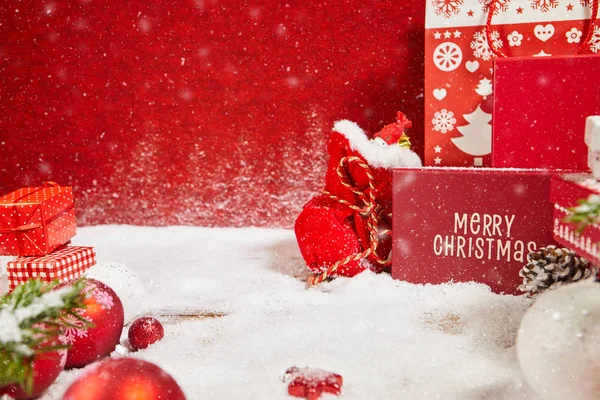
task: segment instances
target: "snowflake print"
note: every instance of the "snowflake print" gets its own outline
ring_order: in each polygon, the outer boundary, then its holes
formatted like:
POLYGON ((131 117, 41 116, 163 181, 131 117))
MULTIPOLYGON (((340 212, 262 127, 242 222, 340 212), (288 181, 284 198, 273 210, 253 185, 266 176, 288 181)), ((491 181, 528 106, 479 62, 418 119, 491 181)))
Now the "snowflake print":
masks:
POLYGON ((567 42, 570 43, 579 43, 582 35, 581 31, 574 27, 570 30, 571 31, 566 32, 567 42))
POLYGON ((445 18, 449 18, 454 15, 458 14, 460 10, 460 5, 462 5, 464 0, 432 0, 432 4, 435 9, 435 13, 438 15, 442 15, 445 18))
POLYGON ((532 9, 536 10, 540 9, 539 10, 544 13, 547 12, 552 8, 556 8, 559 4, 560 0, 531 0, 531 5, 532 9))
POLYGON ((590 42, 590 50, 595 53, 599 53, 600 51, 600 27, 595 25, 593 34, 590 39, 589 44, 590 42))
MULTIPOLYGON (((64 341, 69 344, 73 344, 77 338, 87 337, 86 324, 81 320, 72 315, 66 315, 60 319, 62 319, 66 326, 63 333, 64 341)), ((82 316, 83 310, 79 311, 76 311, 79 316, 82 316)))
POLYGON ((93 296, 96 302, 100 305, 102 309, 110 310, 114 306, 114 302, 112 296, 108 293, 107 292, 96 287, 93 291, 93 296))
POLYGON ((434 117, 432 120, 434 127, 433 129, 440 132, 444 134, 454 129, 454 126, 457 122, 453 112, 446 109, 443 109, 434 113, 434 117))
POLYGON ((490 5, 494 4, 494 14, 492 15, 497 15, 501 12, 507 11, 509 6, 510 0, 478 0, 482 5, 483 10, 487 13, 489 11, 490 5))
MULTIPOLYGON (((471 49, 473 49, 473 53, 476 58, 480 58, 484 60, 490 60, 493 54, 488 43, 484 29, 477 32, 473 35, 473 39, 470 44, 471 49)), ((492 31, 490 35, 492 40, 492 46, 496 49, 502 48, 503 44, 498 31, 492 31)))
POLYGON ((517 31, 513 31, 512 33, 507 36, 507 38, 509 46, 517 46, 515 47, 521 46, 523 38, 523 35, 521 34, 517 31))

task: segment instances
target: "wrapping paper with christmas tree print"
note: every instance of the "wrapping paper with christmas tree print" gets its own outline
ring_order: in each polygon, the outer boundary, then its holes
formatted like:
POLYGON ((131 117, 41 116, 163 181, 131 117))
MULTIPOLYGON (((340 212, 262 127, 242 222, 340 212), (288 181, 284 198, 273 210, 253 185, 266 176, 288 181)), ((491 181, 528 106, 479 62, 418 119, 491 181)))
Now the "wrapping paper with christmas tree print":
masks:
MULTIPOLYGON (((574 55, 587 34, 591 15, 590 2, 594 0, 427 0, 425 40, 425 165, 448 166, 491 166, 492 132, 493 61, 495 57, 486 38, 485 28, 490 4, 496 4, 490 28, 491 45, 508 57, 529 56, 574 55)), ((594 25, 592 38, 583 50, 593 53, 600 52, 600 27, 594 25)))
POLYGON ((590 174, 567 174, 560 176, 554 176, 551 181, 551 185, 550 198, 553 204, 554 212, 553 236, 555 241, 587 259, 593 264, 600 265, 600 224, 592 224, 586 227, 583 231, 579 231, 577 225, 573 223, 566 222, 564 219, 573 214, 569 209, 578 205, 578 199, 586 199, 591 195, 600 195, 600 183, 590 174))
POLYGON ((88 269, 96 264, 96 255, 93 247, 79 246, 64 246, 48 255, 37 257, 20 257, 7 263, 7 272, 9 284, 9 292, 17 286, 30 280, 36 278, 46 282, 50 282, 56 280, 63 282, 78 278, 88 269))
POLYGON ((71 187, 63 187, 53 183, 48 183, 43 187, 23 188, 6 195, 0 198, 0 255, 7 256, 32 256, 45 255, 68 242, 76 234, 76 221, 74 211, 74 201, 71 187))

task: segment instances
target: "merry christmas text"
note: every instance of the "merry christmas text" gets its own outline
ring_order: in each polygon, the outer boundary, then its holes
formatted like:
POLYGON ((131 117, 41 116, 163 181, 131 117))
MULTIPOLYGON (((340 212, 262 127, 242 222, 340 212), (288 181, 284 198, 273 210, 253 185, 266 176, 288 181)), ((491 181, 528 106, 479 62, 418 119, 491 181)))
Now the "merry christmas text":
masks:
POLYGON ((512 240, 511 231, 516 215, 480 214, 454 213, 454 224, 453 235, 435 235, 433 242, 434 253, 439 256, 484 259, 510 262, 514 261, 523 262, 529 252, 535 251, 537 244, 532 241, 512 240))

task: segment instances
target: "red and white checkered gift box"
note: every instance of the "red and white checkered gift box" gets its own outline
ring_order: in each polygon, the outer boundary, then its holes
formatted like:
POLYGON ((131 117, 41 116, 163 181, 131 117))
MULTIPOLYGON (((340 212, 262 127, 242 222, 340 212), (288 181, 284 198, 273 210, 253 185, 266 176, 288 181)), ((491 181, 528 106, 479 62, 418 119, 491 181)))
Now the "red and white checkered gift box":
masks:
POLYGON ((13 261, 8 262, 7 266, 7 270, 9 285, 9 291, 13 290, 17 285, 24 283, 28 280, 34 278, 38 278, 44 281, 49 282, 56 279, 63 282, 80 277, 89 268, 96 264, 96 254, 92 247, 80 246, 64 246, 48 255, 36 257, 19 257, 13 261))

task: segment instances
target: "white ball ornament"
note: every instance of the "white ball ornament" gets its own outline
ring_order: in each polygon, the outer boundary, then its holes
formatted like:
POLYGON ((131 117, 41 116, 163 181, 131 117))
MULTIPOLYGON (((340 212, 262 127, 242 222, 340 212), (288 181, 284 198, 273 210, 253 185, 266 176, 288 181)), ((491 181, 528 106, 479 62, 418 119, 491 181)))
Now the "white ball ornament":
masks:
POLYGON ((124 311, 124 323, 127 324, 137 316, 140 312, 144 295, 144 289, 141 281, 138 275, 130 268, 124 264, 113 262, 103 262, 92 267, 85 272, 84 276, 96 279, 104 283, 113 289, 119 297, 123 305, 124 311))
POLYGON ((562 286, 554 290, 547 290, 539 296, 523 318, 517 337, 517 354, 522 373, 529 384, 543 400, 600 400, 600 283, 592 279, 562 286))

